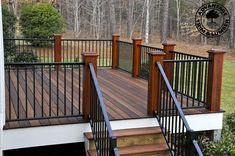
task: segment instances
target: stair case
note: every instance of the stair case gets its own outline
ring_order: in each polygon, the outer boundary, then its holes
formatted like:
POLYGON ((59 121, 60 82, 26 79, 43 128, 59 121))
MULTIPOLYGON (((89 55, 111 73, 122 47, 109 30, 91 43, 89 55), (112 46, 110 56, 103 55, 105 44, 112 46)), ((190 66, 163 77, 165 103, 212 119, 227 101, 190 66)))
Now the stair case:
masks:
MULTIPOLYGON (((128 129, 114 130, 113 133, 117 138, 117 145, 119 152, 121 156, 169 156, 171 155, 169 151, 168 147, 163 136, 160 128, 158 127, 148 127, 144 128, 138 128, 128 129)), ((93 138, 93 136, 91 132, 86 132, 88 133, 84 133, 85 141, 86 146, 87 156, 97 156, 95 144, 93 138)))

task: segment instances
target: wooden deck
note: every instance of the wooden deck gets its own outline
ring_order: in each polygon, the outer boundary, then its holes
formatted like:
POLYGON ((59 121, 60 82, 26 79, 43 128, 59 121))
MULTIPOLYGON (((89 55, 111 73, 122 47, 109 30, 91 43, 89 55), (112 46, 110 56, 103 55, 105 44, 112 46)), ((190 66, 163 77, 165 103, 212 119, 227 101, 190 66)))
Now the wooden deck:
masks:
MULTIPOLYGON (((98 79, 103 96, 104 100, 110 120, 136 119, 141 118, 145 118, 149 117, 147 113, 147 80, 132 78, 131 74, 118 70, 114 70, 105 68, 103 69, 98 69, 98 79)), ((71 124, 85 122, 81 117, 69 117, 73 114, 66 113, 68 117, 62 118, 51 118, 32 120, 16 121, 6 122, 5 129, 20 128, 54 125, 71 124)), ((52 115, 56 116, 56 106, 57 108, 55 89, 56 89, 56 82, 51 83, 51 88, 54 89, 53 93, 50 96, 47 91, 48 87, 48 72, 44 72, 45 76, 43 84, 45 88, 43 92, 44 94, 44 99, 42 100, 39 89, 41 89, 40 74, 36 75, 36 81, 38 78, 38 82, 36 82, 36 86, 40 97, 36 97, 36 104, 38 105, 36 111, 36 116, 42 114, 40 102, 44 101, 44 107, 43 112, 46 116, 49 112, 49 104, 48 99, 52 98, 52 115)), ((65 96, 67 103, 66 108, 66 112, 71 112, 71 91, 70 89, 71 85, 67 85, 66 97, 64 94, 64 87, 62 82, 59 88, 59 113, 62 114, 64 113, 64 104, 65 96)), ((23 72, 19 82, 20 84, 20 95, 22 94, 19 99, 20 101, 20 105, 19 110, 21 114, 26 115, 26 110, 25 103, 26 99, 23 93, 25 90, 25 84, 23 72)), ((11 116, 15 117, 17 113, 16 104, 17 99, 16 92, 16 79, 13 75, 12 82, 11 91, 13 94, 11 101, 11 107, 14 107, 11 112, 11 116)), ((28 110, 27 108, 28 114, 32 116, 33 112, 32 105, 32 93, 29 93, 32 88, 32 83, 28 77, 28 95, 30 95, 27 100, 29 103, 28 110)), ((208 113, 207 109, 201 108, 199 109, 190 109, 184 110, 185 114, 193 114, 208 113)), ((77 105, 73 105, 73 112, 77 113, 83 109, 77 105)), ((67 71, 66 82, 71 82, 71 75, 70 71, 67 71)), ((9 109, 9 102, 8 96, 6 91, 6 109, 10 110, 9 109)), ((52 71, 52 81, 56 81, 55 74, 54 77, 52 71)), ((79 90, 78 85, 74 85, 74 90, 79 90)), ((6 81, 6 89, 8 89, 9 85, 6 81)), ((79 101, 77 96, 73 101, 79 101)), ((9 116, 9 110, 6 115, 8 119, 9 116)))
MULTIPOLYGON (((148 117, 146 110, 147 110, 147 83, 145 80, 137 79, 132 78, 130 74, 118 70, 104 69, 98 69, 98 80, 100 84, 101 90, 103 94, 104 101, 107 107, 108 114, 111 120, 129 119, 138 118, 143 118, 148 117)), ((56 100, 56 77, 52 71, 51 78, 52 76, 52 84, 51 82, 52 94, 49 96, 48 89, 49 82, 48 77, 48 71, 46 71, 42 74, 44 74, 43 84, 45 88, 43 92, 44 96, 42 101, 41 96, 41 73, 36 73, 36 92, 38 92, 38 98, 36 95, 36 116, 41 116, 41 100, 44 104, 43 114, 48 115, 49 113, 49 100, 51 96, 52 116, 56 116, 56 109, 57 105, 56 100)), ((20 128, 53 125, 70 124, 84 122, 81 117, 68 117, 64 118, 56 118, 52 119, 50 118, 34 120, 16 121, 6 122, 5 129, 16 128, 20 128)), ((26 113, 30 119, 34 113, 33 109, 32 90, 32 75, 28 74, 27 83, 27 90, 28 94, 27 100, 25 96, 26 89, 24 73, 19 73, 19 98, 20 102, 19 111, 20 117, 24 117, 26 113), (26 100, 29 102, 27 108, 28 114, 26 111, 26 105, 25 107, 26 100)), ((12 72, 11 77, 11 93, 12 91, 11 100, 11 117, 16 119, 17 109, 17 97, 16 90, 17 86, 16 79, 16 74, 12 72)), ((59 84, 59 113, 63 114, 64 108, 63 104, 64 100, 64 87, 62 82, 64 80, 62 79, 59 84)), ((68 106, 66 106, 66 112, 71 112, 71 94, 70 85, 67 85, 66 98, 66 102, 68 106)), ((67 84, 71 83, 70 71, 68 71, 66 80, 67 84)), ((9 110, 9 105, 8 92, 6 92, 6 109, 9 110)), ((75 113, 79 111, 79 106, 74 105, 73 110, 75 113)), ((9 88, 9 84, 6 80, 6 90, 10 89, 9 88)), ((78 85, 74 85, 74 90, 78 90, 78 85)), ((60 74, 63 79, 64 76, 62 71, 60 74)), ((9 117, 9 111, 7 111, 6 116, 9 117)), ((77 101, 78 104, 78 97, 72 102, 77 101)), ((68 116, 72 114, 67 113, 68 116)))

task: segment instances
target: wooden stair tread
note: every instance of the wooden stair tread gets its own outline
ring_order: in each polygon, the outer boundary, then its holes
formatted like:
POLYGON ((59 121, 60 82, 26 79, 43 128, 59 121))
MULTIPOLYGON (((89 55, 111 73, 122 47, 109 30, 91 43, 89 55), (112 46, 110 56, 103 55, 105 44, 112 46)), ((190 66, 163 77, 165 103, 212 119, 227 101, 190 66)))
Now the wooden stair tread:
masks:
MULTIPOLYGON (((158 144, 139 145, 132 146, 126 147, 120 147, 118 148, 120 155, 125 155, 142 154, 155 153, 159 153, 164 152, 169 150, 167 144, 162 143, 158 143, 158 144)), ((88 152, 90 156, 96 156, 97 154, 96 155, 96 150, 89 150, 88 152)))
MULTIPOLYGON (((142 128, 136 128, 128 129, 114 130, 113 132, 114 136, 118 137, 116 138, 122 137, 135 136, 148 135, 155 134, 159 134, 161 133, 161 129, 158 127, 146 127, 142 128)), ((87 132, 83 134, 85 135, 85 137, 90 140, 94 138, 93 137, 92 132, 87 132)))

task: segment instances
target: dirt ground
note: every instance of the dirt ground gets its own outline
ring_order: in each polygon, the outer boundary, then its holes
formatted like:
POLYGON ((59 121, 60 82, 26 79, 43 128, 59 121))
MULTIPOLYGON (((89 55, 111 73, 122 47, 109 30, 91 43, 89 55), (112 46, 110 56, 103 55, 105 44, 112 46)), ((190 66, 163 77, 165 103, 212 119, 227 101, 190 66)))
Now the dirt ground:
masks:
MULTIPOLYGON (((175 51, 183 52, 192 54, 197 55, 204 56, 208 56, 208 55, 207 51, 211 49, 221 49, 226 51, 225 58, 227 60, 235 60, 235 52, 234 52, 226 46, 222 46, 208 45, 204 45, 192 43, 187 43, 171 40, 169 40, 169 43, 174 43, 176 44, 175 51)), ((159 44, 155 44, 155 46, 159 47, 163 47, 162 46, 159 42, 159 44)))

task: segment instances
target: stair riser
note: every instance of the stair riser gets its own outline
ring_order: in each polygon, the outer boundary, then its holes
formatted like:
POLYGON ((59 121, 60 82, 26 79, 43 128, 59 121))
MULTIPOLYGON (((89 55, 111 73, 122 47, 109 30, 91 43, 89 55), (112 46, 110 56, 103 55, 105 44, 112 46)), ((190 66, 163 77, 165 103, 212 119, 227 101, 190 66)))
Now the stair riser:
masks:
POLYGON ((127 154, 123 155, 122 154, 119 156, 171 156, 170 152, 166 151, 159 153, 149 153, 139 154, 135 154, 125 155, 127 154))
MULTIPOLYGON (((117 146, 120 147, 124 147, 136 145, 142 145, 158 143, 165 143, 164 137, 160 134, 156 135, 156 134, 154 135, 147 135, 139 136, 123 137, 117 138, 117 146)), ((89 149, 95 149, 95 145, 93 140, 91 141, 89 141, 89 149)))

